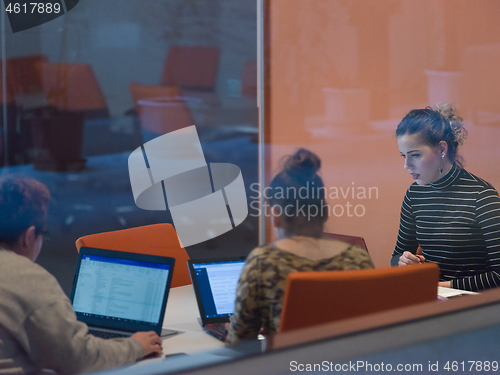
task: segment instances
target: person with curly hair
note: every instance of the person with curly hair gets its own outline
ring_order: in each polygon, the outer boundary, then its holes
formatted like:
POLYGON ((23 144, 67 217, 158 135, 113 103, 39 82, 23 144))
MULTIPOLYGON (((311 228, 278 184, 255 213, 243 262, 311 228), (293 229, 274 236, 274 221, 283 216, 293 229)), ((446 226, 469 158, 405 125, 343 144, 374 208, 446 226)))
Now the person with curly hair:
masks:
POLYGON ((415 182, 408 188, 402 204, 398 238, 391 260, 391 266, 403 266, 425 262, 433 262, 438 264, 440 269, 440 286, 472 291, 479 291, 500 286, 500 197, 492 185, 464 169, 461 157, 457 155, 457 149, 464 144, 467 136, 462 120, 453 104, 440 104, 434 108, 416 109, 409 112, 398 125, 396 133, 400 153, 404 160, 404 168, 408 170, 415 182), (420 246, 421 252, 417 252, 420 246))

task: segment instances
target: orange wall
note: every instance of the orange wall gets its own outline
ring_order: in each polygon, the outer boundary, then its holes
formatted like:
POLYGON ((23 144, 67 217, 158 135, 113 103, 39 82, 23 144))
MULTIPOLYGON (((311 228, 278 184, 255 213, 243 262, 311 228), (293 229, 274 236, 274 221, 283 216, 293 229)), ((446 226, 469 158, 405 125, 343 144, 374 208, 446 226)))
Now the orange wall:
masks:
POLYGON ((323 162, 321 173, 327 188, 332 194, 329 205, 338 207, 327 223, 327 231, 361 236, 365 238, 371 255, 377 267, 387 266, 397 238, 400 206, 406 190, 413 181, 403 166, 394 135, 397 124, 410 109, 421 108, 439 101, 455 101, 466 123, 470 138, 461 152, 468 170, 500 188, 500 174, 496 161, 500 159, 500 25, 500 2, 496 0, 266 0, 265 46, 266 84, 265 102, 266 120, 266 172, 269 179, 277 169, 279 159, 300 147, 306 147, 319 155, 323 162), (362 198, 363 188, 367 198, 362 198))

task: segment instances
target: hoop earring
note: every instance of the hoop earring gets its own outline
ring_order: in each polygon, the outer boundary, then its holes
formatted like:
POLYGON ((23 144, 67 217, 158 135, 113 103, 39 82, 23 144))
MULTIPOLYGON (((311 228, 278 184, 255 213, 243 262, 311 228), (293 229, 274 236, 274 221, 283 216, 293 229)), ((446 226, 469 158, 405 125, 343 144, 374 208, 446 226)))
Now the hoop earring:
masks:
POLYGON ((441 162, 439 170, 439 173, 442 174, 443 170, 444 155, 445 157, 444 152, 442 155, 441 162))

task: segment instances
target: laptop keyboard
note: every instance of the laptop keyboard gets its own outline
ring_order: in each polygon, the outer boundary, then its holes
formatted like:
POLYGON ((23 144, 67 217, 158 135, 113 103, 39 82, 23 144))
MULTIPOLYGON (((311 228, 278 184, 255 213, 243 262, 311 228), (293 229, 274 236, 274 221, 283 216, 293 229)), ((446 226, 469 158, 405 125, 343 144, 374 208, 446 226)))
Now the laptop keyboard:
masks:
POLYGON ((228 332, 226 328, 224 323, 220 324, 209 324, 205 325, 205 331, 218 339, 222 341, 225 341, 228 332))
POLYGON ((118 333, 104 331, 89 329, 89 333, 97 337, 105 339, 116 338, 120 338, 129 337, 130 335, 118 333))

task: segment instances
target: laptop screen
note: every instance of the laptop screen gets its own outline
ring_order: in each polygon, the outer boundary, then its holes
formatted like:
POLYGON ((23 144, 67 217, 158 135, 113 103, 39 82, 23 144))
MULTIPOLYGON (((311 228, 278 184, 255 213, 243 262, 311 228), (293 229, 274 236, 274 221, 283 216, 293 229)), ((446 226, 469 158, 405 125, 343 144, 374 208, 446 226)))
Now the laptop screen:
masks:
POLYGON ((145 329, 154 330, 159 325, 161 330, 173 265, 173 258, 150 256, 139 254, 88 248, 81 248, 72 293, 72 303, 78 319, 97 326, 105 327, 109 324, 114 327, 128 328, 132 331, 145 329))
POLYGON ((189 260, 190 271, 202 319, 204 324, 228 321, 230 315, 233 313, 236 293, 236 289, 241 272, 245 262, 244 259, 239 258, 237 259, 211 260, 199 261, 189 260))

